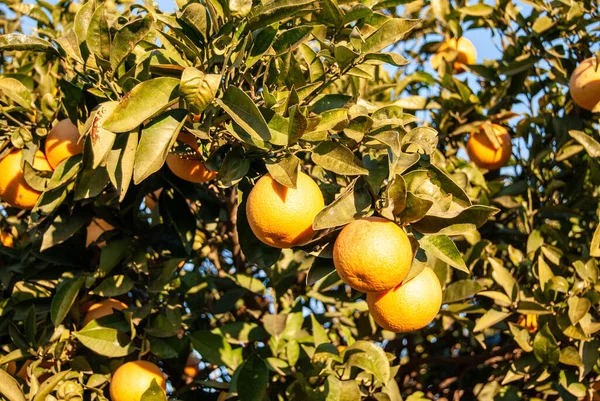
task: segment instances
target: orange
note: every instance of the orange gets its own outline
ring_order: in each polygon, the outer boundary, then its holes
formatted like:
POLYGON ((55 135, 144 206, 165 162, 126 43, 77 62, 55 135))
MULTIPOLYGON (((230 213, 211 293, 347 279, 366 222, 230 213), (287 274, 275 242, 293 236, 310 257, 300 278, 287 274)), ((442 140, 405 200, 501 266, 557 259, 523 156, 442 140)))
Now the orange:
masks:
POLYGON ((6 366, 6 371, 9 375, 13 376, 16 374, 17 370, 17 365, 15 361, 10 361, 6 366))
POLYGON ((493 144, 485 133, 482 126, 478 132, 471 133, 467 143, 466 149, 470 158, 478 167, 490 170, 495 170, 500 168, 507 164, 511 156, 512 150, 511 136, 506 129, 501 126, 496 124, 492 124, 492 129, 498 139, 501 148, 496 149, 493 144))
MULTIPOLYGON (((3 201, 14 207, 25 209, 32 209, 35 205, 40 197, 40 193, 29 186, 25 180, 22 168, 22 150, 14 150, 0 161, 0 196, 3 201)), ((51 171, 52 169, 45 156, 41 151, 37 151, 33 162, 33 166, 36 170, 45 171, 51 171)))
POLYGON ((199 370, 199 360, 194 353, 190 353, 186 363, 186 367, 184 369, 184 374, 189 377, 193 378, 198 374, 199 370))
POLYGON ((0 241, 4 247, 10 248, 14 247, 14 242, 13 238, 10 234, 3 231, 0 231, 0 241))
POLYGON ((386 219, 378 217, 369 217, 356 220, 347 225, 340 233, 335 242, 333 252, 333 261, 338 274, 349 286, 359 291, 370 293, 390 290, 402 282, 409 272, 413 258, 413 253, 410 241, 401 227, 386 219))
POLYGON ((600 102, 600 68, 597 68, 596 57, 592 57, 585 60, 579 64, 573 72, 571 76, 569 85, 571 96, 574 102, 582 108, 589 110, 593 110, 596 105, 600 102))
POLYGON ((534 333, 537 331, 538 327, 537 315, 533 314, 529 314, 525 315, 521 315, 518 320, 517 324, 522 326, 526 328, 529 333, 534 333))
POLYGON ((166 381, 162 372, 159 367, 152 363, 147 361, 132 361, 124 364, 117 369, 113 375, 110 382, 110 397, 112 401, 140 401, 142 396, 151 385, 154 379, 157 383, 166 393, 166 381))
MULTIPOLYGON (((195 183, 204 183, 213 179, 216 177, 217 173, 216 171, 207 170, 203 162, 195 158, 186 158, 180 154, 170 153, 166 159, 166 163, 169 169, 178 177, 184 180, 195 183)), ((201 155, 194 135, 187 133, 180 133, 177 140, 186 144, 192 148, 199 156, 201 155)))
POLYGON ((457 55, 454 61, 453 68, 455 73, 460 73, 464 72, 463 64, 475 64, 477 55, 476 49, 471 41, 464 37, 462 37, 457 40, 456 38, 451 38, 445 41, 438 49, 437 53, 440 54, 446 53, 450 51, 456 51, 457 55))
POLYGON ((70 157, 83 152, 84 147, 84 143, 83 139, 80 135, 77 127, 68 119, 63 119, 54 126, 50 131, 47 136, 45 144, 45 151, 48 161, 54 170, 61 162, 62 162, 70 157))
POLYGON ((101 301, 90 306, 86 313, 83 323, 83 326, 85 326, 90 322, 97 319, 113 314, 115 310, 121 311, 129 307, 124 303, 114 299, 106 299, 101 301))
POLYGON ((370 313, 377 324, 386 330, 401 333, 418 330, 428 325, 437 315, 442 303, 442 290, 439 280, 431 268, 425 267, 423 271, 411 280, 389 291, 375 294, 371 293, 367 294, 367 301, 370 313))
POLYGON ((251 229, 258 239, 267 245, 278 248, 288 248, 308 242, 313 236, 315 232, 312 227, 314 218, 324 207, 324 200, 318 185, 307 175, 301 172, 298 175, 296 188, 289 188, 279 183, 268 174, 260 178, 248 196, 246 207, 247 218, 251 229))
MULTIPOLYGON (((98 218, 94 218, 91 223, 87 226, 86 231, 87 229, 86 236, 86 248, 95 242, 101 235, 115 228, 110 224, 104 220, 98 218)), ((103 242, 96 244, 101 248, 107 244, 103 240, 103 242)))
POLYGON ((588 397, 589 400, 594 401, 600 401, 600 381, 596 381, 596 382, 592 384, 591 389, 592 387, 593 395, 590 397, 588 397))

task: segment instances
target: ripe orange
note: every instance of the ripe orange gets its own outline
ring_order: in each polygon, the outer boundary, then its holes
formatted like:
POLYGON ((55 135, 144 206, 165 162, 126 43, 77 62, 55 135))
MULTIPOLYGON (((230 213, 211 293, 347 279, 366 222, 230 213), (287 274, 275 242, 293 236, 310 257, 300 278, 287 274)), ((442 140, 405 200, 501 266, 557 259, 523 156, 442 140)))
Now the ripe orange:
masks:
MULTIPOLYGON (((86 236, 86 248, 96 241, 101 235, 115 228, 110 224, 104 220, 98 218, 94 218, 91 223, 87 226, 86 231, 87 229, 86 236)), ((101 248, 107 244, 103 240, 103 242, 96 244, 101 248)))
POLYGON ((48 161, 54 170, 61 162, 62 162, 71 156, 82 153, 84 148, 84 142, 80 135, 77 127, 68 119, 63 119, 51 129, 47 136, 45 144, 45 151, 48 161))
POLYGON ((390 290, 402 282, 409 272, 413 258, 413 253, 410 241, 402 228, 390 221, 379 217, 370 217, 356 220, 347 225, 338 236, 334 245, 333 254, 334 264, 339 275, 349 286, 359 291, 370 293, 390 290))
POLYGON ((111 378, 110 387, 110 397, 112 401, 140 401, 142 396, 150 386, 155 379, 157 384, 166 391, 166 381, 162 372, 159 367, 152 363, 147 361, 132 361, 124 364, 117 369, 111 378))
MULTIPOLYGON (((213 179, 216 177, 217 173, 216 171, 207 170, 203 162, 197 159, 187 159, 181 155, 172 153, 168 155, 167 154, 166 163, 170 170, 178 177, 184 180, 195 183, 204 183, 213 179)), ((196 151, 200 156, 200 152, 194 135, 187 133, 180 133, 177 140, 186 144, 196 151)))
POLYGON ((528 314, 526 315, 521 315, 518 320, 517 324, 526 328, 529 333, 535 333, 538 329, 538 324, 537 315, 533 314, 528 314))
POLYGON ((593 391, 593 395, 590 397, 588 397, 589 400, 594 401, 600 401, 600 381, 596 381, 591 387, 593 391))
POLYGON ((478 132, 471 133, 466 146, 469 157, 478 167, 490 170, 495 170, 500 168, 507 164, 511 156, 512 148, 511 136, 505 128, 496 124, 492 124, 492 129, 501 145, 499 149, 496 149, 485 133, 482 126, 478 132))
POLYGON ((101 301, 90 306, 86 313, 83 323, 83 326, 85 326, 90 322, 97 319, 113 314, 115 310, 121 311, 129 307, 124 303, 114 299, 106 299, 101 301))
POLYGON ((10 234, 3 231, 0 231, 0 241, 4 247, 10 248, 14 247, 14 242, 13 238, 10 234))
POLYGON ((15 376, 17 369, 17 365, 15 361, 12 361, 7 364, 5 369, 8 374, 12 376, 15 376))
POLYGON ((600 102, 600 66, 597 66, 595 56, 582 61, 573 72, 571 76, 569 85, 571 96, 574 102, 582 108, 589 110, 593 110, 596 105, 600 102))
POLYGON ((186 365, 184 369, 184 374, 189 377, 193 378, 198 374, 199 370, 199 362, 200 362, 196 355, 194 353, 190 353, 187 360, 186 365))
POLYGON ((312 227, 313 219, 324 207, 324 200, 318 185, 307 175, 300 172, 297 179, 297 185, 295 189, 281 185, 268 174, 260 178, 248 196, 246 207, 246 211, 248 222, 253 232, 259 240, 270 246, 278 248, 288 248, 305 243, 311 239, 315 232, 312 227))
POLYGON ((464 64, 473 64, 476 62, 477 54, 476 48, 470 40, 464 37, 458 38, 460 39, 452 38, 445 41, 438 49, 437 53, 440 54, 446 53, 450 51, 457 51, 457 55, 453 65, 454 72, 458 74, 465 71, 463 67, 464 64))
POLYGON ((431 268, 426 267, 423 271, 406 283, 386 292, 380 293, 367 293, 367 301, 370 313, 377 324, 386 330, 401 333, 418 330, 428 325, 437 315, 442 303, 442 290, 439 280, 431 268))
MULTIPOLYGON (((30 209, 34 207, 40 196, 40 192, 33 189, 25 181, 21 163, 22 161, 22 150, 14 150, 0 161, 0 196, 4 202, 6 202, 12 206, 23 209, 30 209)), ((52 169, 43 153, 37 150, 33 163, 33 167, 38 170, 45 171, 51 171, 52 169)))

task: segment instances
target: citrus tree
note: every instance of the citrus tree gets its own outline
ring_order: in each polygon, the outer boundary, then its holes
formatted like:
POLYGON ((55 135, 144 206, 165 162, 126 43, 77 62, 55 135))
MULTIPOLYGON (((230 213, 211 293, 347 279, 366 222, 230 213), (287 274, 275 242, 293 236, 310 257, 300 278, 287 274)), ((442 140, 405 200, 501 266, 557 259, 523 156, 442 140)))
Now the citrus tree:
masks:
POLYGON ((600 147, 595 110, 600 100, 600 70, 593 53, 597 39, 598 6, 594 1, 529 2, 523 11, 511 0, 492 5, 442 1, 228 0, 178 1, 175 13, 164 13, 155 4, 105 1, 24 3, 4 1, 0 90, 0 213, 0 395, 9 401, 76 400, 150 401, 170 399, 310 400, 593 399, 600 369, 598 331, 600 233, 597 206, 600 147), (497 60, 480 60, 466 33, 492 31, 500 55, 497 60))

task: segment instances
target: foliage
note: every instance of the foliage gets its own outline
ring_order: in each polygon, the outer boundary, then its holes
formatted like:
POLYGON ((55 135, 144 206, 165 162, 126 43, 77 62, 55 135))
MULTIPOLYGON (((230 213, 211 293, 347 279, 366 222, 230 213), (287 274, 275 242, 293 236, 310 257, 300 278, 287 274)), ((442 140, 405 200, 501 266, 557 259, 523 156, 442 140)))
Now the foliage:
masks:
MULTIPOLYGON (((576 399, 589 395, 600 371, 598 334, 600 232, 597 207, 600 145, 594 115, 573 105, 567 90, 569 74, 580 61, 593 55, 590 44, 597 42, 598 5, 588 0, 557 2, 529 1, 528 13, 506 0, 493 6, 441 0, 394 1, 277 0, 270 2, 235 0, 177 1, 178 12, 165 14, 151 4, 91 1, 25 4, 14 0, 5 3, 16 16, 5 15, 0 45, 2 55, 0 138, 3 156, 13 147, 25 149, 29 162, 56 120, 69 117, 85 136, 85 152, 64 161, 50 176, 25 165, 25 180, 43 193, 32 213, 5 207, 0 228, 14 237, 15 247, 0 246, 0 321, 1 367, 28 364, 26 378, 11 378, 0 369, 0 394, 10 401, 56 399, 106 400, 111 372, 125 361, 141 357, 159 363, 170 381, 169 399, 385 400, 454 399, 576 399), (444 286, 444 306, 435 322, 420 332, 400 336, 376 328, 362 295, 345 287, 332 267, 331 248, 340 227, 360 216, 377 214, 403 225, 413 240, 415 255, 410 278, 429 263, 444 286), (320 185, 327 205, 315 220, 316 239, 297 249, 279 251, 257 241, 246 222, 244 199, 255 181, 267 171, 281 184, 293 188, 299 169, 310 174, 320 185), (452 59, 440 64, 436 74, 426 67, 442 33, 449 38, 474 29, 489 29, 502 40, 501 58, 466 67, 476 80, 452 75, 452 59), (484 172, 460 157, 468 133, 490 123, 509 125, 515 146, 511 165, 500 172, 484 172), (170 151, 192 158, 188 148, 173 145, 180 131, 197 136, 203 162, 218 173, 216 181, 198 186, 177 178, 162 164, 170 151), (102 298, 118 298, 130 308, 81 326, 86 306, 102 298), (100 218, 114 227, 86 248, 86 226, 100 218), (199 374, 191 379, 182 372, 191 351, 200 356, 199 374), (23 22, 35 20, 36 36, 24 36, 23 22), (157 207, 147 207, 159 189, 157 207)), ((152 386, 142 398, 152 401, 164 396, 152 386)))

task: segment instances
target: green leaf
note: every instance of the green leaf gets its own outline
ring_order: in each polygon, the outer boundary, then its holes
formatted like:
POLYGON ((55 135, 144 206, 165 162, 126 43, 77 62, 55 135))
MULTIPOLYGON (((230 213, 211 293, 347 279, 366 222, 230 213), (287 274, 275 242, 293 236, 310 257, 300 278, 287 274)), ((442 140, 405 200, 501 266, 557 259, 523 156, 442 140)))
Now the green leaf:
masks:
POLYGON ((106 276, 113 268, 117 266, 125 254, 131 243, 131 238, 126 237, 124 238, 120 238, 116 240, 108 242, 106 246, 101 250, 100 260, 98 268, 99 276, 102 277, 106 276))
POLYGON ((472 297, 484 288, 481 284, 475 281, 468 279, 457 281, 451 284, 444 290, 443 297, 443 304, 451 303, 463 300, 472 297))
POLYGON ((84 3, 75 16, 73 29, 76 35, 78 45, 87 52, 87 44, 83 43, 86 41, 88 27, 93 16, 95 3, 89 2, 88 3, 84 3))
POLYGON ((166 393, 161 386, 157 383, 156 379, 153 379, 150 385, 146 391, 142 395, 140 401, 167 401, 166 393))
POLYGON ((599 143, 591 137, 583 132, 575 130, 569 131, 569 135, 582 145, 590 156, 590 157, 595 158, 600 158, 600 143, 599 143))
POLYGON ((371 193, 366 179, 359 177, 354 180, 334 201, 318 213, 313 222, 313 230, 321 230, 341 226, 351 222, 358 218, 367 214, 370 209, 372 202, 371 193))
POLYGON ((166 112, 155 119, 142 130, 140 141, 137 148, 134 165, 133 174, 134 183, 138 184, 146 178, 157 171, 163 166, 170 148, 174 144, 187 116, 187 111, 184 109, 174 109, 166 112))
POLYGON ((107 61, 110 59, 111 53, 111 41, 110 28, 108 22, 106 9, 104 4, 100 4, 94 13, 89 23, 86 34, 86 43, 88 48, 97 59, 107 61))
POLYGON ((406 184, 402 176, 397 174, 389 183, 385 190, 385 198, 384 196, 385 206, 379 211, 383 216, 391 220, 395 220, 395 216, 401 213, 406 208, 407 200, 406 184))
POLYGON ((268 142, 271 138, 271 134, 268 126, 264 118, 251 98, 242 90, 234 86, 229 86, 225 92, 222 99, 215 99, 216 101, 235 122, 248 134, 255 140, 268 142))
POLYGON ((106 162, 106 167, 109 178, 112 184, 119 194, 119 201, 122 202, 125 197, 133 176, 138 140, 138 131, 132 131, 132 132, 120 134, 116 139, 113 147, 109 152, 106 162))
POLYGON ((593 235, 590 246, 590 250, 589 252, 591 257, 596 257, 596 258, 600 257, 600 223, 596 228, 593 235))
POLYGON ((473 332, 479 332, 484 330, 502 321, 511 315, 511 313, 499 311, 494 309, 491 309, 488 311, 476 321, 475 328, 474 326, 473 332))
POLYGON ((261 58, 269 49, 273 43, 278 32, 279 24, 274 24, 261 29, 258 33, 254 39, 253 45, 251 50, 245 62, 247 68, 251 67, 258 62, 261 58))
POLYGON ((241 401, 262 401, 266 394, 269 378, 269 373, 268 368, 263 359, 257 356, 253 355, 240 366, 237 375, 236 386, 238 389, 238 396, 241 401))
POLYGON ((199 114, 203 112, 210 103, 214 100, 221 83, 221 76, 216 74, 206 74, 194 67, 188 67, 183 71, 179 90, 186 102, 190 111, 195 114, 199 114))
POLYGON ((266 167, 270 175, 280 184, 290 188, 296 188, 297 179, 301 160, 293 154, 290 154, 278 161, 270 162, 266 162, 266 167))
POLYGON ((471 16, 485 17, 490 15, 494 10, 492 6, 482 3, 460 8, 458 11, 463 14, 471 16))
POLYGON ((537 33, 540 34, 546 31, 556 24, 555 23, 553 19, 549 16, 545 15, 537 19, 534 23, 532 27, 532 30, 537 33))
POLYGON ((256 294, 262 295, 266 293, 267 291, 266 287, 260 279, 244 274, 239 273, 228 277, 239 286, 247 290, 256 294))
POLYGON ((4 371, 5 370, 0 369, 0 393, 9 401, 26 401, 26 398, 18 382, 14 378, 4 371))
POLYGON ((234 146, 227 154, 223 162, 218 174, 219 179, 222 185, 228 187, 236 184, 245 177, 249 170, 251 162, 246 156, 241 146, 234 146))
POLYGON ((578 322, 587 314, 590 309, 592 305, 589 299, 585 297, 572 296, 567 300, 568 306, 568 315, 572 325, 574 325, 578 322))
POLYGON ((599 346, 599 341, 596 339, 591 341, 582 341, 580 344, 580 354, 582 362, 582 365, 579 370, 579 377, 580 381, 590 373, 596 364, 598 359, 600 355, 599 346))
POLYGON ((402 212, 398 215, 398 219, 404 224, 410 223, 414 224, 424 218, 424 217, 431 207, 432 207, 433 203, 431 200, 421 198, 408 191, 406 194, 406 206, 402 212))
POLYGON ((418 221, 413 223, 413 227, 420 232, 426 234, 435 234, 444 228, 452 225, 469 223, 479 227, 485 223, 488 219, 490 217, 498 213, 499 209, 492 207, 481 205, 474 205, 459 211, 442 214, 428 214, 418 221))
POLYGON ((560 357, 560 350, 556 340, 549 328, 546 324, 536 335, 533 342, 533 349, 536 359, 541 363, 552 365, 556 365, 559 361, 560 357))
POLYGON ((428 253, 447 263, 451 266, 459 270, 469 273, 469 271, 455 243, 447 235, 434 235, 430 236, 424 236, 419 242, 421 247, 428 253))
POLYGON ((382 52, 384 53, 367 54, 364 59, 366 61, 371 61, 371 62, 375 61, 390 64, 394 66, 399 67, 406 65, 410 63, 406 58, 397 53, 389 52, 382 52))
POLYGON ((89 136, 92 147, 92 168, 97 168, 105 163, 115 141, 116 137, 114 133, 103 128, 104 121, 114 111, 118 104, 116 101, 111 101, 100 104, 93 115, 89 136))
POLYGON ((131 92, 123 98, 110 116, 108 117, 103 126, 107 130, 117 133, 131 131, 140 126, 143 122, 157 114, 175 100, 179 95, 179 79, 167 77, 159 77, 141 83, 134 87, 131 92))
POLYGON ((58 52, 50 42, 40 38, 17 33, 6 34, 0 35, 0 51, 10 51, 12 50, 21 51, 44 52, 58 54, 58 52))
POLYGON ((17 104, 25 109, 30 110, 32 107, 32 98, 31 93, 27 87, 23 83, 18 80, 14 78, 8 77, 0 77, 0 93, 3 93, 9 98, 17 104))
POLYGON ((80 331, 73 333, 81 344, 98 354, 104 356, 111 358, 118 358, 126 356, 135 351, 135 347, 131 344, 129 336, 122 332, 118 331, 114 328, 98 326, 93 324, 89 324, 80 331))
POLYGON ((385 352, 377 345, 373 342, 360 340, 351 345, 345 350, 344 357, 344 362, 347 367, 356 367, 373 374, 380 383, 385 384, 388 382, 391 376, 390 365, 385 352))
POLYGON ((79 278, 67 279, 61 283, 55 295, 52 299, 50 311, 51 320, 55 327, 60 325, 75 302, 78 294, 85 281, 85 277, 77 277, 79 278))
POLYGON ((126 293, 130 291, 134 286, 134 281, 128 277, 123 275, 114 275, 116 276, 109 277, 102 281, 91 293, 97 295, 104 297, 113 297, 121 295, 126 293))
POLYGON ((326 331, 317 320, 313 313, 311 316, 311 321, 313 337, 313 341, 314 345, 318 347, 319 345, 324 344, 329 344, 330 342, 329 338, 326 331))
POLYGON ((363 167, 362 164, 352 151, 340 143, 329 141, 322 142, 314 148, 311 156, 313 161, 318 165, 325 169, 341 175, 368 175, 368 170, 363 167))
POLYGON ((231 359, 232 348, 222 335, 217 334, 206 331, 198 331, 188 335, 191 341, 195 350, 199 352, 203 360, 207 361, 213 364, 221 366, 226 365, 226 361, 231 359))
POLYGON ((275 0, 270 2, 262 4, 256 7, 253 7, 248 17, 249 28, 254 29, 264 27, 278 21, 282 21, 304 10, 313 8, 314 0, 275 0))
POLYGON ((75 188, 74 200, 78 201, 85 199, 93 198, 99 195, 105 188, 109 181, 108 174, 106 168, 101 166, 95 169, 92 168, 91 163, 91 158, 88 162, 82 172, 78 177, 75 188))
POLYGON ((52 376, 44 381, 40 386, 35 395, 32 401, 44 401, 56 387, 70 372, 70 370, 66 370, 52 376))
POLYGON ((515 342, 526 352, 530 352, 534 349, 531 344, 530 334, 528 333, 527 329, 521 326, 511 322, 508 322, 509 328, 515 342))
POLYGON ((418 20, 391 18, 385 22, 374 32, 366 38, 361 50, 364 53, 376 53, 401 40, 405 35, 408 32, 417 26, 421 22, 418 20))
POLYGON ((450 14, 450 6, 448 0, 431 0, 431 8, 436 18, 445 24, 447 21, 446 17, 450 14))
POLYGON ((437 132, 433 128, 427 127, 418 127, 411 130, 402 137, 401 143, 404 151, 408 153, 412 153, 420 151, 427 155, 431 155, 437 148, 438 141, 437 132))
POLYGON ((325 401, 356 401, 361 399, 361 393, 357 381, 353 379, 343 381, 332 375, 330 375, 325 382, 323 396, 325 401))
POLYGON ((269 314, 265 314, 263 317, 263 324, 266 331, 272 336, 277 337, 283 333, 286 328, 286 323, 288 316, 287 314, 275 314, 277 315, 269 314))
POLYGON ((41 252, 54 246, 64 242, 74 235, 78 231, 82 228, 84 224, 88 221, 88 217, 84 214, 79 214, 69 215, 61 214, 56 216, 56 217, 50 226, 46 230, 43 235, 40 251, 41 252))
POLYGON ((311 47, 306 44, 302 44, 299 49, 304 59, 308 66, 309 70, 310 82, 316 82, 322 80, 325 76, 325 68, 322 61, 311 47))
POLYGON ((308 37, 308 35, 312 32, 313 28, 312 26, 300 26, 285 30, 281 30, 279 35, 276 39, 273 44, 273 48, 278 55, 288 51, 293 50, 308 37))
POLYGON ((559 362, 571 366, 582 367, 583 365, 579 352, 575 348, 571 346, 567 346, 567 347, 560 350, 559 362))
POLYGON ((182 13, 180 17, 181 20, 191 27, 198 33, 206 40, 210 37, 210 19, 209 14, 205 6, 201 4, 197 3, 189 3, 185 8, 182 13))
POLYGON ((160 204, 165 206, 160 208, 161 213, 163 213, 163 218, 170 222, 177 233, 183 246, 187 253, 191 253, 193 245, 196 228, 196 221, 184 196, 178 191, 171 189, 161 191, 160 200, 160 204))
POLYGON ((133 21, 124 25, 116 34, 111 44, 110 59, 110 63, 113 71, 116 71, 118 67, 128 54, 129 55, 140 41, 144 40, 154 26, 153 18, 148 14, 146 17, 133 21))
POLYGON ((492 267, 492 276, 497 283, 503 288, 505 292, 512 300, 516 300, 518 296, 519 291, 519 287, 517 281, 509 271, 496 259, 491 257, 487 259, 492 267))
POLYGON ((300 356, 300 348, 298 342, 294 340, 291 340, 286 343, 286 354, 288 362, 291 366, 295 366, 300 356))

